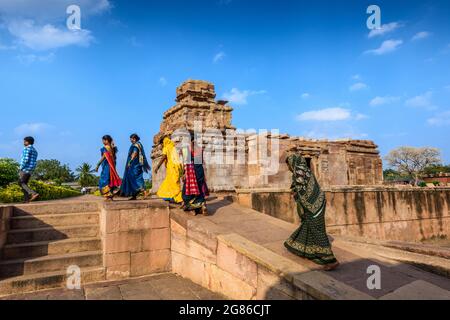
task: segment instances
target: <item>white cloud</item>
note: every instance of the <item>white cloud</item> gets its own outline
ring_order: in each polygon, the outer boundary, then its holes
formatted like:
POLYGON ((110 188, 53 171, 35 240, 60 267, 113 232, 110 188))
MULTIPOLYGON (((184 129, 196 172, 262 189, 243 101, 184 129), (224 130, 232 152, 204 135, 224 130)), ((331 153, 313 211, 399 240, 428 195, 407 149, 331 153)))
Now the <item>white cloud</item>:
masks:
POLYGON ((217 63, 225 58, 226 55, 225 52, 222 51, 218 53, 213 57, 213 62, 216 63, 217 63))
POLYGON ((310 94, 308 93, 304 93, 301 95, 302 99, 306 99, 305 100, 309 98, 310 96, 310 94))
POLYGON ((381 36, 392 32, 397 29, 403 26, 401 23, 397 22, 393 22, 391 23, 390 23, 382 25, 380 29, 375 29, 371 30, 369 34, 368 33, 368 38, 372 38, 377 36, 381 36))
POLYGON ((428 119, 427 120, 427 124, 431 126, 445 126, 450 125, 450 111, 445 111, 432 117, 428 119))
POLYGON ((89 46, 93 39, 90 31, 86 30, 76 30, 72 31, 67 29, 58 28, 50 24, 47 24, 43 26, 38 26, 31 20, 15 20, 8 25, 8 29, 11 34, 17 38, 18 43, 35 50, 48 50, 72 45, 85 46, 89 46))
POLYGON ((370 118, 366 115, 361 113, 358 113, 352 118, 357 121, 366 119, 370 118))
POLYGON ((381 97, 382 96, 378 96, 376 97, 370 101, 370 105, 373 106, 379 106, 393 103, 400 100, 400 97, 391 96, 387 96, 381 97))
POLYGON ((361 80, 361 76, 358 74, 356 74, 351 77, 353 81, 354 80, 361 80))
POLYGON ((248 102, 248 97, 256 95, 264 94, 267 92, 264 90, 254 91, 246 90, 242 91, 236 88, 232 88, 230 92, 226 93, 223 94, 223 98, 232 103, 239 105, 246 105, 248 102))
POLYGON ((426 31, 421 31, 423 32, 419 32, 413 36, 411 40, 414 41, 424 39, 429 37, 430 35, 431 37, 431 33, 426 31))
POLYGON ((365 89, 369 88, 368 87, 365 83, 359 82, 357 83, 356 83, 350 86, 349 89, 352 92, 361 90, 365 89))
POLYGON ((163 87, 165 87, 166 86, 168 82, 166 78, 164 77, 160 77, 159 80, 159 84, 163 87))
POLYGON ((42 133, 53 126, 48 125, 50 124, 44 123, 26 123, 20 125, 14 129, 15 134, 19 135, 23 135, 38 134, 42 133))
POLYGON ((103 13, 111 8, 111 4, 109 0, 42 0, 38 1, 32 0, 0 0, 0 22, 13 37, 16 44, 35 50, 48 50, 73 45, 84 46, 88 46, 94 39, 90 31, 85 29, 77 30, 68 30, 66 23, 67 14, 66 10, 68 6, 74 4, 80 6, 82 17, 82 25, 87 16, 103 13))
POLYGON ((436 108, 431 101, 433 96, 433 92, 431 91, 427 91, 427 92, 421 95, 416 96, 407 100, 404 104, 409 107, 424 108, 429 109, 434 109, 436 108))
POLYGON ((17 59, 23 64, 27 65, 31 64, 35 62, 51 62, 55 59, 55 55, 54 53, 50 53, 45 55, 27 54, 21 54, 17 56, 17 59))
POLYGON ((396 40, 390 39, 392 40, 387 40, 383 42, 379 48, 366 51, 365 53, 377 55, 381 55, 395 51, 403 42, 402 40, 396 40))
POLYGON ((344 128, 334 128, 330 130, 330 128, 320 128, 311 130, 304 133, 305 137, 313 139, 327 139, 332 140, 355 139, 366 139, 370 136, 366 133, 361 133, 357 132, 352 126, 344 128))
POLYGON ((351 110, 337 107, 335 108, 329 108, 318 110, 305 112, 297 116, 297 121, 340 121, 347 120, 351 118, 351 110))

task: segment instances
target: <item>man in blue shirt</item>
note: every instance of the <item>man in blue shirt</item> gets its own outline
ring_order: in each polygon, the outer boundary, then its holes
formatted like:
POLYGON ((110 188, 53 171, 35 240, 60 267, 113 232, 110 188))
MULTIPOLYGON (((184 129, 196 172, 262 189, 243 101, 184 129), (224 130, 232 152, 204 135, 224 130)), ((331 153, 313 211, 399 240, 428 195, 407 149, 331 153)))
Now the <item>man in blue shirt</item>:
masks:
POLYGON ((19 184, 23 191, 24 195, 24 202, 30 202, 36 200, 40 195, 37 193, 28 186, 28 183, 32 174, 36 167, 37 160, 38 154, 34 146, 34 137, 24 137, 24 148, 20 164, 19 180, 19 184))

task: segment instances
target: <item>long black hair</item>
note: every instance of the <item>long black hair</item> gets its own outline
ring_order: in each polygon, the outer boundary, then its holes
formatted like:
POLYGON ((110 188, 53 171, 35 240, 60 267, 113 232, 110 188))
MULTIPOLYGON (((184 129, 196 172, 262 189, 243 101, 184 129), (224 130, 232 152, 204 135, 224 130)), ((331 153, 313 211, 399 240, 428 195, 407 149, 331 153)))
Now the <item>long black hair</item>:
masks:
POLYGON ((136 134, 135 133, 130 135, 130 139, 135 139, 136 141, 140 141, 140 137, 136 134))
POLYGON ((117 153, 118 153, 118 149, 115 145, 113 138, 109 135, 105 135, 102 137, 102 141, 103 140, 109 141, 107 142, 111 145, 114 155, 115 158, 117 153))

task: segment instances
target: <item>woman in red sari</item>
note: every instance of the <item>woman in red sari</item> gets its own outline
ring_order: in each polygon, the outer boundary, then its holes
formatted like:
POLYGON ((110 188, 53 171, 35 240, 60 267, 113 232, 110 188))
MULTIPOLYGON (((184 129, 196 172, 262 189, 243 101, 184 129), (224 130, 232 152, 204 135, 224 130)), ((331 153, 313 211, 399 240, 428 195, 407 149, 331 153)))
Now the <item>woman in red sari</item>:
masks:
POLYGON ((101 150, 101 158, 98 164, 97 163, 96 171, 98 171, 99 167, 102 166, 102 171, 100 176, 99 185, 99 189, 101 194, 107 199, 112 200, 115 195, 119 192, 120 188, 122 182, 116 170, 116 161, 117 147, 115 147, 112 137, 108 135, 104 135, 102 139, 104 146, 101 150))

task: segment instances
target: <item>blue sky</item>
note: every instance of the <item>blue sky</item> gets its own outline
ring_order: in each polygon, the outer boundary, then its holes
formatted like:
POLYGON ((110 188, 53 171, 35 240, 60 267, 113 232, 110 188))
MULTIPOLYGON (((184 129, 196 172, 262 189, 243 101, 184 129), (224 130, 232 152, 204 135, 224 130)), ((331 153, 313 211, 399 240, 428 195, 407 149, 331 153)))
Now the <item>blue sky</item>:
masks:
POLYGON ((130 134, 137 131, 149 153, 154 133, 158 133, 163 111, 174 105, 175 88, 186 79, 202 79, 214 82, 219 98, 228 98, 234 108, 233 123, 237 128, 276 129, 294 135, 319 138, 350 138, 375 140, 384 156, 390 149, 400 146, 434 146, 442 149, 444 161, 450 162, 450 11, 450 1, 376 1, 381 9, 382 29, 371 33, 366 26, 366 9, 373 2, 358 0, 324 1, 204 0, 186 1, 57 0, 0 0, 0 157, 19 157, 23 135, 35 135, 41 158, 56 158, 74 168, 84 161, 96 164, 103 134, 112 134, 121 150, 119 165, 123 166, 130 134), (74 32, 66 28, 66 7, 71 4, 80 4, 82 31, 74 32))

